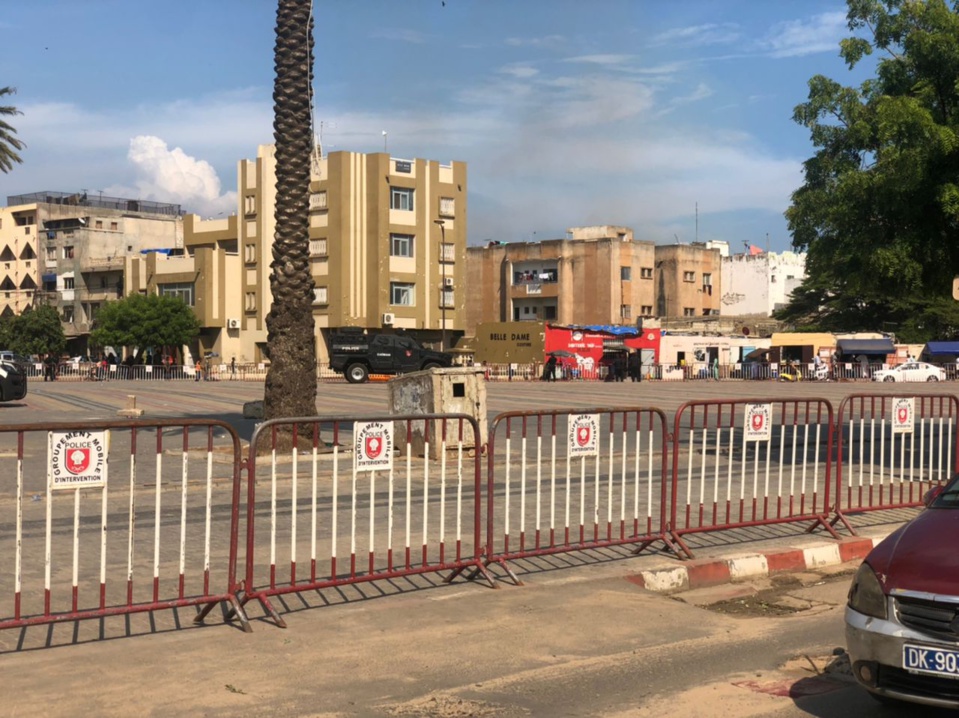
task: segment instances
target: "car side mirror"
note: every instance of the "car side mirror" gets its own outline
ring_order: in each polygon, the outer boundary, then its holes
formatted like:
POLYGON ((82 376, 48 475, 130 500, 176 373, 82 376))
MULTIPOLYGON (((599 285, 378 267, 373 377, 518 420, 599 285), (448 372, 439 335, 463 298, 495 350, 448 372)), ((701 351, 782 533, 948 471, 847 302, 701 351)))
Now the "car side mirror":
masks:
POLYGON ((923 502, 926 507, 929 507, 939 496, 943 490, 943 486, 939 485, 927 491, 923 498, 923 502))

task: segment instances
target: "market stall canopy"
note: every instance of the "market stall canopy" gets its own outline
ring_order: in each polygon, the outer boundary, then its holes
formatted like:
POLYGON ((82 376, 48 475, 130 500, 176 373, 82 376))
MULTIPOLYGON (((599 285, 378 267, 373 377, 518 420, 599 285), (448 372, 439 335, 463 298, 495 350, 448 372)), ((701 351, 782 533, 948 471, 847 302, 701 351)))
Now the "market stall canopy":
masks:
POLYGON ((749 361, 758 361, 772 350, 768 348, 759 348, 753 350, 744 356, 744 360, 749 361))
POLYGON ((895 353, 895 347, 891 339, 887 338, 879 339, 841 339, 837 340, 837 350, 844 355, 886 355, 895 353))
POLYGON ((959 355, 959 342, 955 341, 933 341, 927 343, 923 352, 930 355, 950 355, 954 356, 959 355))

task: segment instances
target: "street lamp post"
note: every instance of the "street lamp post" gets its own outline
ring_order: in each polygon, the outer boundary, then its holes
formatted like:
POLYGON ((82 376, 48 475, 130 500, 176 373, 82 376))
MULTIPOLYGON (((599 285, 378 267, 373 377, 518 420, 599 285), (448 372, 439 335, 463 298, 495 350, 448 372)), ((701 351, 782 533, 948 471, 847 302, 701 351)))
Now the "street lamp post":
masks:
POLYGON ((445 220, 441 219, 437 219, 433 222, 440 227, 441 233, 441 241, 439 249, 439 259, 441 267, 442 277, 440 289, 441 317, 441 351, 446 351, 446 304, 445 300, 446 282, 446 266, 445 259, 443 255, 445 250, 445 220))

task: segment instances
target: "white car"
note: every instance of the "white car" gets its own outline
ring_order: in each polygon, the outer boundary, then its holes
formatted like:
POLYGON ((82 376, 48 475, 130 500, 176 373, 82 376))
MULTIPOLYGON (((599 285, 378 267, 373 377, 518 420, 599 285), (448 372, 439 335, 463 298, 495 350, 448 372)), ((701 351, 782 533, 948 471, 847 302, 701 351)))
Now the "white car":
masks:
POLYGON ((944 381, 946 378, 944 369, 938 366, 921 362, 908 362, 889 369, 877 370, 873 372, 873 381, 893 382, 924 381, 929 382, 944 381))

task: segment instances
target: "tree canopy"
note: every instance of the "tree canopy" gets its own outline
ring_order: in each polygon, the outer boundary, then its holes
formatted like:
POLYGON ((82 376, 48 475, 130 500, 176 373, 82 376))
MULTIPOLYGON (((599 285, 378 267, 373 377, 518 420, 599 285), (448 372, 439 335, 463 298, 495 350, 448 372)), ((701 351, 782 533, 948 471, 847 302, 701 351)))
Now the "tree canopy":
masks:
POLYGON ((193 311, 181 298, 173 296, 133 294, 122 299, 104 304, 97 314, 90 338, 99 346, 127 347, 143 349, 150 347, 177 347, 191 342, 199 332, 199 323, 193 311))
MULTIPOLYGON (((24 143, 16 137, 16 130, 2 118, 9 116, 22 114, 15 106, 0 105, 0 169, 5 173, 10 173, 14 163, 21 163, 23 159, 15 152, 24 148, 24 143)), ((8 96, 16 92, 15 88, 3 87, 0 90, 0 103, 8 96)))
POLYGON ((942 0, 848 0, 848 25, 854 36, 841 41, 840 53, 850 69, 877 52, 875 76, 852 88, 818 74, 809 81, 809 99, 795 108, 794 121, 808 128, 816 153, 804 163, 805 182, 794 194, 786 214, 794 248, 807 253, 806 281, 778 317, 804 327, 828 330, 892 330, 903 341, 920 341, 959 334, 959 307, 951 297, 952 278, 959 272, 959 8, 942 0))
POLYGON ((28 307, 22 314, 8 317, 0 321, 0 344, 3 348, 25 356, 51 354, 60 356, 66 346, 66 339, 58 312, 51 306, 42 305, 37 307, 28 307))

